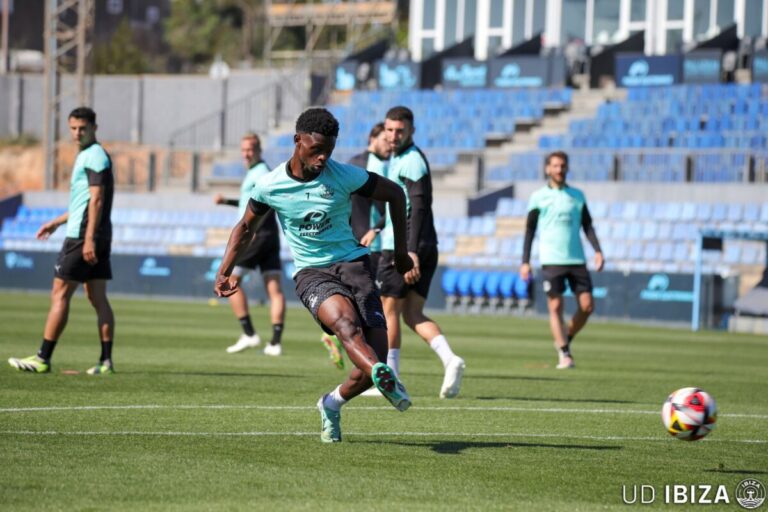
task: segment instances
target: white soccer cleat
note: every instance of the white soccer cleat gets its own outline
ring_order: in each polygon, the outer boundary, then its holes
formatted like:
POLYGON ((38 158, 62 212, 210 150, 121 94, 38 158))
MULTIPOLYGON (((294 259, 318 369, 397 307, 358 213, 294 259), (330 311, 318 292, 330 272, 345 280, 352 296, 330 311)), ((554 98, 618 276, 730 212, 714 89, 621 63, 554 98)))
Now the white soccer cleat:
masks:
POLYGON ((270 356, 282 356, 282 344, 269 344, 264 347, 263 354, 270 356))
POLYGON ((559 358, 559 362, 555 369, 571 369, 575 367, 574 359, 570 356, 562 356, 559 358))
POLYGON ((443 381, 440 393, 440 398, 455 398, 459 393, 465 367, 465 361, 461 358, 457 356, 454 356, 446 367, 443 381))
POLYGON ((259 346, 261 340, 258 334, 254 334, 253 336, 249 336, 245 334, 242 334, 236 343, 230 346, 226 350, 226 352, 231 354, 240 352, 249 348, 253 348, 259 346))

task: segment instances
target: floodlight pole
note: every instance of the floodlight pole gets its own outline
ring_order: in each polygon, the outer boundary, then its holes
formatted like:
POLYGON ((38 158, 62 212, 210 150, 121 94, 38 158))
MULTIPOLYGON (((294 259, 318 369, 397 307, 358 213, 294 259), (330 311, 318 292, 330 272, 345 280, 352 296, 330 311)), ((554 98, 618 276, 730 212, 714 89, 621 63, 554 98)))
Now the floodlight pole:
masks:
POLYGON ((44 169, 44 187, 49 190, 56 188, 56 166, 57 162, 56 145, 59 137, 60 111, 63 98, 67 96, 76 96, 79 106, 87 106, 90 102, 86 79, 86 69, 91 46, 88 41, 94 13, 94 0, 45 0, 45 13, 44 34, 45 56, 43 95, 43 140, 45 164, 44 169), (61 91, 61 71, 70 71, 74 60, 75 90, 61 91), (78 21, 73 26, 70 21, 74 13, 78 21))
POLYGON ((9 52, 8 45, 9 33, 10 0, 2 0, 2 21, 0 27, 0 75, 4 75, 8 73, 9 67, 9 52))

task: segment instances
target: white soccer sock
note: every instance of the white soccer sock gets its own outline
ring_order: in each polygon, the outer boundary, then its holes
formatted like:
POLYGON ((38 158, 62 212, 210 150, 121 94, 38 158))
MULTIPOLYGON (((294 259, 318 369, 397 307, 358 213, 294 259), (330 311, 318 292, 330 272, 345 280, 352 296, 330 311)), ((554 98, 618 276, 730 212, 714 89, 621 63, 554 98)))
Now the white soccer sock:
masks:
POLYGON ((340 392, 341 384, 330 393, 325 396, 323 402, 323 406, 327 408, 335 411, 339 411, 340 409, 347 401, 341 396, 340 392))
POLYGON ((387 365, 394 371, 397 376, 399 376, 399 355, 400 349, 389 349, 387 356, 387 365))
POLYGON ((447 367, 451 360, 455 355, 452 351, 445 337, 441 334, 432 339, 429 344, 433 351, 435 351, 440 358, 442 362, 444 367, 447 367))

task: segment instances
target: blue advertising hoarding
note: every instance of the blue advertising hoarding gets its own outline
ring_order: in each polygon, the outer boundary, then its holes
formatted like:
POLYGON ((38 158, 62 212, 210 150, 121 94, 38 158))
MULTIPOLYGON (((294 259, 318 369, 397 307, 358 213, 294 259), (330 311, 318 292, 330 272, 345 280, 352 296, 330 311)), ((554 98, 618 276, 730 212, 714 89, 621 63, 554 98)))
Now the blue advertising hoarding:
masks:
POLYGON ((488 80, 488 63, 466 58, 449 58, 442 61, 442 86, 447 89, 470 88, 483 88, 487 86, 488 80))
POLYGON ((615 68, 615 80, 618 87, 664 86, 678 84, 681 80, 682 55, 647 56, 639 53, 624 53, 616 55, 615 68))
POLYGON ((754 52, 752 66, 752 80, 756 82, 768 82, 768 51, 764 50, 762 51, 754 52))
POLYGON ((418 88, 420 83, 420 64, 408 61, 379 61, 376 66, 375 71, 376 80, 378 84, 378 88, 382 90, 409 90, 418 88))
POLYGON ((504 57, 493 60, 490 64, 489 85, 498 88, 510 88, 543 87, 549 85, 550 60, 536 56, 522 56, 520 57, 504 57))
POLYGON ((336 66, 334 77, 334 89, 338 91, 350 91, 355 89, 356 85, 356 79, 357 61, 344 61, 336 66))
POLYGON ((701 50, 685 54, 683 64, 683 82, 688 83, 719 83, 721 80, 721 72, 722 50, 701 50))

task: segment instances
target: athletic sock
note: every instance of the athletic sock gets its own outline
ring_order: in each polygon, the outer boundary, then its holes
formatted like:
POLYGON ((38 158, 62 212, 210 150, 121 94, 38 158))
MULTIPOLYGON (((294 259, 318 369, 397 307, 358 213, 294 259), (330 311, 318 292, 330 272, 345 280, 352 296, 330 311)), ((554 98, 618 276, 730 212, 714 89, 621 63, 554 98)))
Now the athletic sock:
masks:
POLYGON ((447 367, 451 360, 455 355, 452 351, 444 335, 441 334, 432 339, 429 344, 433 351, 435 351, 440 358, 442 362, 444 367, 447 367))
POLYGON ((244 333, 248 336, 255 336, 255 330, 252 324, 250 315, 247 315, 238 319, 242 327, 244 333))
POLYGON ((271 342, 270 340, 270 345, 276 345, 281 343, 281 339, 283 328, 283 324, 273 324, 273 336, 271 342))
POLYGON ((399 355, 400 349, 389 349, 387 356, 387 365, 394 371, 397 376, 399 376, 399 355))
POLYGON ((57 340, 51 340, 43 339, 41 346, 37 354, 38 357, 46 361, 50 360, 57 343, 57 340))
POLYGON ((347 402, 341 395, 340 391, 341 385, 339 385, 330 393, 325 396, 323 402, 323 406, 327 408, 335 411, 339 411, 343 405, 347 402))
POLYGON ((571 357, 569 346, 570 345, 566 345, 566 347, 562 348, 558 348, 558 352, 561 356, 562 357, 571 357))
POLYGON ((103 362, 107 360, 111 360, 111 356, 113 343, 113 340, 101 341, 101 349, 100 362, 103 362))

